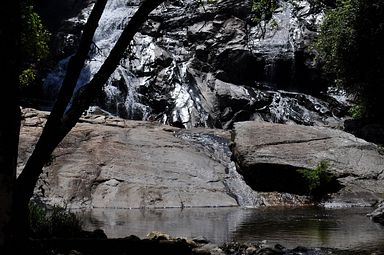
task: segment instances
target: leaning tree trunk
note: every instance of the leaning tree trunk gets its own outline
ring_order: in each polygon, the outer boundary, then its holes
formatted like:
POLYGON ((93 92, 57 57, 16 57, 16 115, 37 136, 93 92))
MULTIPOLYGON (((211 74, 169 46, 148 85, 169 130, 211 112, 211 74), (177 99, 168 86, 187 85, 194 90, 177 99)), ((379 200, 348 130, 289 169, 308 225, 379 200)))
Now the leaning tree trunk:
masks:
POLYGON ((134 15, 133 15, 123 31, 120 37, 111 51, 109 55, 99 70, 90 82, 82 87, 76 94, 73 99, 72 106, 69 110, 63 117, 62 121, 63 131, 66 135, 77 122, 83 113, 90 105, 100 92, 112 73, 114 72, 129 45, 133 39, 134 35, 138 32, 141 27, 148 18, 148 15, 162 3, 166 0, 144 0, 134 15))
POLYGON ((14 254, 6 248, 12 249, 13 232, 13 228, 11 224, 12 208, 13 201, 12 197, 14 190, 16 175, 18 148, 18 142, 20 126, 20 109, 17 101, 19 61, 20 25, 20 4, 18 0, 6 0, 1 2, 0 15, 0 110, 0 209, 0 254, 14 254))
POLYGON ((98 0, 95 4, 85 26, 81 39, 77 53, 69 59, 67 71, 54 106, 49 117, 42 133, 38 141, 32 154, 28 160, 25 167, 19 176, 16 183, 16 188, 14 196, 14 218, 17 223, 16 230, 20 238, 27 234, 29 229, 28 222, 29 209, 28 207, 29 201, 33 194, 34 188, 44 165, 47 163, 51 154, 55 148, 62 139, 58 132, 63 115, 71 98, 82 69, 87 58, 93 41, 93 37, 108 0, 98 0))

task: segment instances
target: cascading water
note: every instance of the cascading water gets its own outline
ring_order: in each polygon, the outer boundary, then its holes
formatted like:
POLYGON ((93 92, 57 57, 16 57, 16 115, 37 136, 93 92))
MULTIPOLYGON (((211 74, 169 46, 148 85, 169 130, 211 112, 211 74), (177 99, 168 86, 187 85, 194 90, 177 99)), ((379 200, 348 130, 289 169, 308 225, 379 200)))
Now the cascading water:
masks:
MULTIPOLYGON (((148 20, 136 35, 117 69, 104 87, 104 91, 96 103, 104 110, 127 119, 154 120, 167 124, 187 128, 199 126, 221 128, 230 128, 235 121, 260 119, 273 122, 327 125, 339 122, 334 116, 332 111, 318 111, 316 105, 321 104, 321 108, 327 107, 328 103, 317 100, 315 105, 302 105, 303 100, 296 100, 289 95, 276 90, 276 84, 285 88, 293 87, 300 73, 309 74, 307 78, 299 80, 310 90, 314 86, 310 67, 305 67, 306 55, 297 64, 296 51, 305 51, 302 46, 312 32, 306 26, 318 26, 318 17, 322 14, 313 14, 309 2, 301 1, 299 7, 282 1, 281 6, 273 15, 273 20, 261 26, 249 23, 251 6, 249 0, 204 1, 185 0, 167 2, 151 13, 148 20), (261 96, 241 95, 232 91, 245 90, 261 96), (233 89, 225 90, 221 82, 226 82, 233 89), (259 84, 265 84, 267 88, 259 88, 259 84), (259 34, 264 30, 264 36, 259 34)), ((128 4, 122 0, 110 0, 107 5, 94 38, 95 46, 88 62, 82 72, 78 87, 88 82, 99 68, 118 38, 123 28, 138 7, 139 1, 128 4)), ((55 92, 63 77, 68 59, 59 62, 58 67, 47 77, 45 85, 47 91, 55 92)), ((89 7, 82 16, 86 18, 89 7)))
MULTIPOLYGON (((82 70, 76 89, 84 85, 92 79, 93 75, 97 72, 108 56, 110 51, 117 41, 126 24, 138 8, 134 6, 128 6, 125 0, 113 0, 108 2, 101 18, 93 39, 94 45, 92 49, 88 60, 85 66, 82 70)), ((137 96, 135 92, 137 83, 131 81, 135 79, 134 75, 130 71, 130 61, 122 61, 110 78, 104 89, 105 101, 111 104, 115 103, 115 111, 118 112, 118 108, 122 104, 127 113, 126 117, 135 119, 139 116, 144 119, 147 114, 148 107, 137 102, 137 96), (116 97, 120 97, 118 101, 116 103, 116 97), (127 86, 122 89, 121 86, 127 86)), ((69 57, 59 62, 58 67, 51 73, 47 77, 44 85, 46 90, 52 94, 56 94, 65 74, 66 68, 69 57)), ((90 12, 91 8, 87 8, 82 15, 87 18, 90 12)), ((114 107, 111 106, 112 112, 114 107)))
POLYGON ((251 189, 246 183, 243 178, 238 172, 235 164, 231 159, 232 152, 230 151, 228 141, 221 137, 211 134, 203 134, 186 131, 177 133, 175 136, 189 142, 203 150, 215 160, 216 160, 227 166, 226 173, 226 177, 224 181, 228 193, 234 196, 239 205, 243 207, 258 207, 267 204, 267 203, 261 194, 251 189))
MULTIPOLYGON (((156 39, 150 36, 137 32, 131 45, 127 50, 127 57, 122 60, 104 88, 104 94, 100 101, 103 108, 111 113, 119 115, 128 119, 152 119, 151 112, 151 107, 141 102, 142 95, 137 91, 142 87, 148 86, 148 82, 157 74, 153 67, 163 50, 157 44, 157 40, 170 48, 170 54, 181 54, 172 56, 172 64, 164 68, 164 72, 168 72, 167 79, 162 82, 169 83, 173 89, 169 91, 170 101, 174 102, 171 110, 161 118, 164 123, 177 123, 187 127, 204 125, 204 123, 196 123, 195 119, 207 119, 204 112, 199 104, 199 95, 192 90, 188 80, 187 67, 189 63, 178 47, 171 48, 176 43, 168 38, 156 39)), ((128 21, 137 9, 138 5, 127 5, 126 1, 120 0, 113 0, 108 2, 100 21, 94 37, 94 45, 87 63, 83 69, 77 85, 77 89, 87 83, 100 68, 128 21)), ((64 77, 66 68, 69 58, 60 61, 55 70, 47 76, 45 83, 45 90, 55 96, 64 77)), ((91 7, 84 11, 83 16, 88 17, 91 7)), ((161 14, 161 8, 156 11, 161 14)))

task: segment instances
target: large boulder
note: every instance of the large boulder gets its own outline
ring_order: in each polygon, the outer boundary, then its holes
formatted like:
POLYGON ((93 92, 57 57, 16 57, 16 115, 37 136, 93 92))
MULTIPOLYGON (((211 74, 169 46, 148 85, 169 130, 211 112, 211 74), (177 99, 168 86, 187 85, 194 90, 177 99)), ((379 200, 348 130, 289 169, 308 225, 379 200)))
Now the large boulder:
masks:
POLYGON ((286 125, 252 121, 235 123, 233 137, 234 143, 232 147, 235 159, 245 179, 255 190, 264 191, 276 191, 298 193, 302 191, 298 185, 299 184, 297 169, 314 169, 322 162, 328 162, 329 166, 328 171, 334 175, 339 185, 325 202, 326 205, 352 205, 369 206, 383 199, 384 189, 384 156, 379 147, 340 130, 321 127, 312 127, 296 125, 286 125))
MULTIPOLYGON (((92 115, 82 119, 58 147, 52 156, 52 160, 45 168, 36 189, 36 194, 46 202, 50 204, 68 205, 68 207, 87 208, 99 207, 104 208, 146 208, 224 206, 238 206, 237 200, 229 193, 225 184, 227 165, 210 157, 186 141, 175 137, 175 132, 180 129, 149 122, 128 121, 101 115, 92 115)), ((45 122, 48 113, 31 110, 23 110, 23 126, 21 130, 20 143, 19 170, 23 167, 32 150, 45 122)))
POLYGON ((384 202, 381 202, 374 211, 367 215, 373 220, 373 221, 381 224, 384 225, 384 202))

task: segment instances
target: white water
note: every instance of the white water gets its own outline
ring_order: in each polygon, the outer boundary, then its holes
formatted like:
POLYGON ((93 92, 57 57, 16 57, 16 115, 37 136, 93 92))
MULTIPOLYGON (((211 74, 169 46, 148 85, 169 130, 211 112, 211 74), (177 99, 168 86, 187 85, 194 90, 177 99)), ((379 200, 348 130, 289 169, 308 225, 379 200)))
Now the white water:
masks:
MULTIPOLYGON (((123 104, 128 119, 137 119, 139 115, 144 121, 150 117, 151 109, 150 107, 140 103, 140 95, 136 90, 141 86, 148 86, 148 81, 155 75, 151 69, 151 63, 155 62, 161 49, 153 37, 137 33, 131 45, 127 50, 127 57, 122 60, 116 70, 111 76, 108 82, 104 87, 104 100, 109 109, 116 113, 123 104), (117 83, 126 86, 123 94, 120 88, 116 86, 117 83), (134 73, 140 73, 139 77, 134 73)), ((123 0, 110 0, 107 4, 94 37, 94 46, 90 53, 90 57, 82 71, 76 89, 88 83, 99 69, 108 56, 110 51, 115 44, 128 21, 138 8, 137 6, 127 5, 127 1, 123 0)), ((174 45, 181 42, 171 42, 169 38, 165 37, 156 40, 161 40, 165 44, 174 49, 170 49, 174 62, 163 71, 168 72, 167 79, 162 82, 172 84, 174 88, 170 93, 171 97, 174 101, 174 108, 170 110, 170 115, 163 117, 163 123, 179 122, 188 127, 200 124, 198 123, 191 123, 194 118, 190 116, 196 116, 200 119, 206 119, 204 111, 201 111, 200 98, 191 90, 187 80, 187 71, 188 61, 179 58, 186 53, 181 54, 174 45)), ((64 77, 69 57, 59 62, 55 70, 48 75, 45 81, 45 91, 52 96, 56 95, 64 77)), ((84 19, 80 20, 75 18, 71 19, 74 23, 79 22, 84 24, 90 12, 91 8, 87 8, 83 12, 84 19)))
MULTIPOLYGON (((126 24, 137 9, 135 6, 127 6, 127 1, 123 0, 113 0, 108 2, 101 18, 93 39, 94 45, 90 52, 88 61, 82 71, 76 87, 76 90, 89 82, 102 65, 121 34, 126 24)), ((123 81, 128 86, 127 91, 127 95, 123 102, 128 113, 132 115, 135 111, 139 111, 143 113, 142 115, 146 117, 147 107, 137 102, 136 89, 135 85, 140 84, 140 81, 131 82, 136 79, 130 71, 130 64, 127 60, 120 64, 116 70, 111 76, 108 82, 104 88, 107 103, 109 101, 113 102, 114 97, 119 94, 118 88, 113 85, 112 81, 123 81)), ((60 62, 54 71, 48 75, 45 81, 45 90, 52 95, 56 94, 63 80, 69 59, 69 57, 60 62)), ((84 24, 91 11, 91 7, 83 11, 83 20, 73 18, 71 22, 84 24)))

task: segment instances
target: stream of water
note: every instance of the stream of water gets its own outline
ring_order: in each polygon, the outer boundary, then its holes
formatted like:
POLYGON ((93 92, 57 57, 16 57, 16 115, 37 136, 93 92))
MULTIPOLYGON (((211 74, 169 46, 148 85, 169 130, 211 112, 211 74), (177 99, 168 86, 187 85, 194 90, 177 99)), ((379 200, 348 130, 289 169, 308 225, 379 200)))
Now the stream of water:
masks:
POLYGON ((263 208, 255 209, 233 208, 190 208, 182 209, 130 210, 108 209, 95 209, 91 211, 82 213, 85 228, 89 230, 97 228, 103 229, 108 236, 115 238, 136 235, 143 238, 151 231, 159 231, 175 237, 185 237, 190 238, 202 236, 215 243, 219 244, 230 241, 249 242, 257 242, 265 240, 270 244, 278 243, 288 248, 293 248, 299 245, 309 247, 326 247, 354 251, 354 254, 367 254, 384 252, 384 227, 370 221, 366 215, 372 208, 327 209, 321 208, 308 207, 306 208, 263 208))

